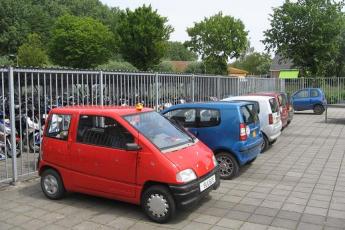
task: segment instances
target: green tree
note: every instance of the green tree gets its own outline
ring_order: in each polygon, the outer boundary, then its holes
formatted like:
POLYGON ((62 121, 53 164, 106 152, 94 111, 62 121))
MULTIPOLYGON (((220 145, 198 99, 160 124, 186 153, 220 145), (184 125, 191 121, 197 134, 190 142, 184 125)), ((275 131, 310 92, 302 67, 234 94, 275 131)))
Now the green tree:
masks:
POLYGON ((173 30, 171 26, 166 24, 167 22, 167 18, 160 16, 157 11, 152 9, 152 7, 144 5, 132 11, 128 9, 126 11, 122 16, 123 17, 118 28, 118 34, 120 38, 120 51, 124 59, 132 64, 141 70, 149 70, 159 63, 165 52, 165 44, 173 30))
POLYGON ((29 35, 26 42, 19 47, 17 57, 18 55, 18 64, 21 66, 26 66, 41 67, 48 63, 48 56, 42 44, 40 36, 38 34, 32 33, 34 34, 29 34, 29 35))
POLYGON ((242 57, 234 62, 231 66, 238 68, 248 71, 250 75, 256 75, 267 74, 269 71, 270 66, 272 62, 271 58, 269 54, 263 53, 254 52, 242 57))
POLYGON ((56 23, 52 32, 52 36, 50 44, 50 56, 55 63, 64 66, 68 66, 76 68, 86 68, 95 67, 108 61, 108 60, 115 48, 114 49, 113 35, 106 26, 94 19, 89 17, 79 17, 68 15, 66 15, 59 18, 56 23))
POLYGON ((303 74, 309 73, 313 76, 325 76, 327 68, 334 63, 334 59, 337 55, 339 48, 339 37, 344 25, 343 2, 338 3, 332 0, 297 0, 296 2, 286 1, 281 7, 275 8, 271 17, 271 28, 264 32, 265 37, 264 42, 267 50, 271 51, 275 51, 284 57, 292 60, 295 66, 301 68, 303 74))
POLYGON ((187 32, 191 39, 185 43, 193 51, 199 54, 206 65, 207 73, 218 74, 227 74, 227 64, 229 59, 238 57, 246 49, 247 39, 247 33, 241 20, 228 16, 223 16, 222 12, 221 12, 211 17, 207 18, 202 21, 194 24, 194 27, 188 28, 187 32))
POLYGON ((175 41, 176 42, 169 41, 165 44, 167 48, 163 59, 167 60, 178 61, 193 61, 197 59, 197 54, 187 49, 185 45, 183 43, 175 41))

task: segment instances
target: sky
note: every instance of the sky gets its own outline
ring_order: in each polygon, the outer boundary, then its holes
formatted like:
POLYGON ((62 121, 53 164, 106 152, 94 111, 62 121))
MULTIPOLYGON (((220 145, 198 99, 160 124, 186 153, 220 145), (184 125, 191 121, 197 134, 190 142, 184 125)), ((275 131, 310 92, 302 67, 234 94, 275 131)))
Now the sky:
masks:
POLYGON ((251 44, 255 49, 256 51, 263 52, 264 50, 264 46, 261 41, 264 38, 262 32, 270 28, 269 15, 273 12, 272 7, 277 7, 283 4, 284 0, 100 0, 109 6, 116 7, 123 9, 129 8, 134 9, 145 4, 151 4, 153 8, 157 10, 159 14, 168 18, 169 24, 173 26, 175 31, 171 34, 170 39, 172 41, 185 41, 189 39, 186 28, 194 26, 194 22, 198 22, 219 12, 222 11, 224 15, 230 15, 238 19, 241 19, 244 24, 246 29, 249 33, 249 37, 251 44))

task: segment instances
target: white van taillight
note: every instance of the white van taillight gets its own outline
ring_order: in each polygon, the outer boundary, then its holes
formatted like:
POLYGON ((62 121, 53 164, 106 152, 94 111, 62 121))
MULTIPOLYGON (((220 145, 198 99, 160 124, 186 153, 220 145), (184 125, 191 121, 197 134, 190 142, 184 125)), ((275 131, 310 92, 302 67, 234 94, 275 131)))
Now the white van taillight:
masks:
POLYGON ((243 123, 241 123, 240 126, 240 141, 244 141, 247 140, 247 134, 246 125, 243 123))
POLYGON ((269 114, 268 118, 269 120, 269 125, 272 125, 273 123, 273 114, 269 114))

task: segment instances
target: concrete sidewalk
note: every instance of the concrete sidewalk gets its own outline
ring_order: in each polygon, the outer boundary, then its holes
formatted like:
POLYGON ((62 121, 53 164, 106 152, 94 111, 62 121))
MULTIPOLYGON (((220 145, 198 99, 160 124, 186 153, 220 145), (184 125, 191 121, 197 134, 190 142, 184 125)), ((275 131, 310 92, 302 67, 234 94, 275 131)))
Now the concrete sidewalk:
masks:
POLYGON ((44 197, 39 185, 39 179, 23 182, 15 187, 6 187, 0 190, 0 230, 11 229, 161 229, 165 228, 202 230, 207 229, 251 229, 255 230, 270 229, 345 229, 345 110, 337 109, 329 109, 329 122, 324 124, 324 117, 311 114, 296 114, 292 123, 283 133, 281 137, 273 147, 263 154, 251 165, 243 168, 239 177, 230 181, 222 181, 220 189, 214 192, 198 206, 189 211, 179 212, 177 216, 170 224, 158 225, 147 220, 140 208, 136 206, 120 202, 78 194, 70 194, 64 199, 60 201, 51 201, 44 197))

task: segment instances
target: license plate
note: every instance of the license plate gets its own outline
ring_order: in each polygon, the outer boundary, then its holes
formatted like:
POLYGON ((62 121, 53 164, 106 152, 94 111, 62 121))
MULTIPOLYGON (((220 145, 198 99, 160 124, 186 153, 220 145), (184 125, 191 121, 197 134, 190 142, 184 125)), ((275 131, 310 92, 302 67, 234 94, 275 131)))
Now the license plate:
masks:
POLYGON ((214 174, 213 176, 212 176, 209 178, 200 183, 200 192, 204 191, 205 190, 211 186, 216 182, 216 178, 214 174))
POLYGON ((256 131, 254 129, 253 134, 254 139, 256 136, 256 131))

